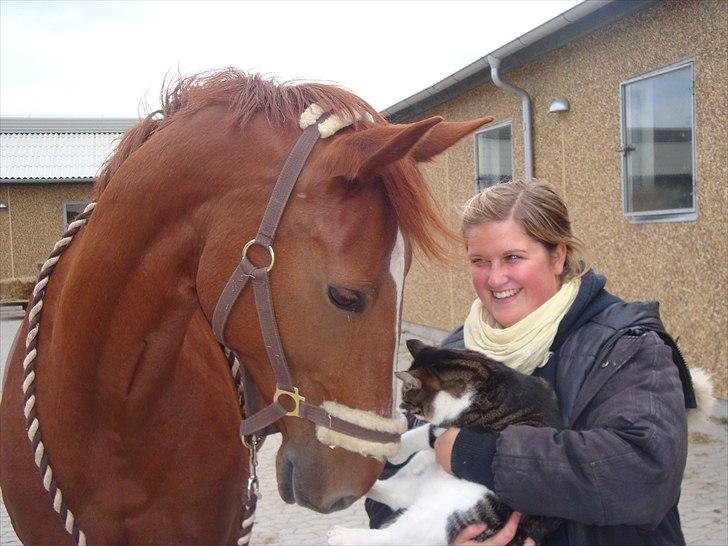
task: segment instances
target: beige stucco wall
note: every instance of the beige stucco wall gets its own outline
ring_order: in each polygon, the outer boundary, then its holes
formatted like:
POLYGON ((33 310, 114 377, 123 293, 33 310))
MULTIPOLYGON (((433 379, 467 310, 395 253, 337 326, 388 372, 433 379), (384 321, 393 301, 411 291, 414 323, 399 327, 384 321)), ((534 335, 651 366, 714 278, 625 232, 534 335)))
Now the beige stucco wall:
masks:
MULTIPOLYGON (((535 177, 553 183, 567 200, 576 234, 587 244, 594 267, 608 277, 610 290, 626 299, 652 299, 660 301, 663 319, 671 333, 677 337, 689 363, 713 370, 721 398, 727 397, 728 327, 726 304, 728 251, 726 218, 728 173, 727 131, 728 81, 728 5, 727 1, 665 1, 614 23, 522 67, 505 73, 503 78, 528 91, 533 107, 535 177), (695 82, 698 220, 685 222, 630 224, 622 212, 620 145, 620 82, 687 59, 694 59, 695 82), (572 107, 568 113, 548 114, 548 106, 555 97, 568 97, 572 107)), ((473 296, 465 267, 448 269, 438 265, 415 263, 407 282, 404 301, 404 320, 447 330, 462 322, 473 296)), ((523 175, 521 102, 488 83, 426 113, 456 120, 491 113, 498 121, 513 120, 514 176, 523 175)), ((425 168, 441 206, 451 215, 474 191, 474 141, 471 137, 442 155, 437 164, 425 168)))
POLYGON ((37 276, 39 263, 44 261, 63 232, 64 226, 64 202, 84 201, 89 199, 92 189, 92 183, 76 184, 58 183, 54 184, 0 184, 0 200, 8 205, 8 209, 0 210, 0 278, 37 276))

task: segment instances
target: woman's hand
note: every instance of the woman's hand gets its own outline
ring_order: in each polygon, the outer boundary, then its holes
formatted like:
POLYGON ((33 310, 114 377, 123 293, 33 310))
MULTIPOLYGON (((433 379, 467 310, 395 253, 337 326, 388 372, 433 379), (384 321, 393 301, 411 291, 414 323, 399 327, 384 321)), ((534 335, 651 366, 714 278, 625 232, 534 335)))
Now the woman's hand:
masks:
MULTIPOLYGON (((521 518, 521 514, 514 511, 502 529, 483 542, 476 542, 472 540, 487 529, 487 525, 483 523, 473 524, 462 530, 455 538, 452 543, 452 546, 505 546, 514 538, 516 533, 518 524, 521 518)), ((531 538, 527 538, 524 543, 524 546, 536 546, 536 543, 531 538)))
POLYGON ((437 438, 434 444, 434 448, 437 462, 447 473, 452 474, 451 461, 452 452, 455 440, 461 429, 452 426, 437 438))

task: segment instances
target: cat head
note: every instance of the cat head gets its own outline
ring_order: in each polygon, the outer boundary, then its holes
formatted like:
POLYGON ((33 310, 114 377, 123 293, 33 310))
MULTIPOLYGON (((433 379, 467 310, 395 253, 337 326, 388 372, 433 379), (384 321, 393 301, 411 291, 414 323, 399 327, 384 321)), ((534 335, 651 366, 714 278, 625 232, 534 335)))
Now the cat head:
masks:
POLYGON ((418 340, 410 339, 406 344, 414 359, 408 371, 395 372, 396 377, 402 381, 402 401, 400 408, 409 412, 419 419, 438 425, 451 423, 471 407, 475 393, 482 390, 483 385, 493 373, 489 365, 490 360, 484 356, 467 350, 447 349, 429 346, 418 340))

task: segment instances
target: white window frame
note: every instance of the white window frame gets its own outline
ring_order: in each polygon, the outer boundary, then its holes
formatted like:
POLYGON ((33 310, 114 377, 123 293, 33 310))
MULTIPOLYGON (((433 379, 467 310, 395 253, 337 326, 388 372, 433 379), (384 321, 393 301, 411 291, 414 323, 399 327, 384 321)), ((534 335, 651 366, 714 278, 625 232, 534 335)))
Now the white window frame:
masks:
POLYGON ((624 215, 633 223, 675 222, 684 221, 693 221, 697 219, 697 183, 696 135, 695 80, 695 66, 694 59, 690 58, 673 64, 632 78, 620 84, 620 138, 622 191, 622 207, 624 215), (692 207, 685 208, 648 211, 631 212, 627 210, 628 196, 627 163, 627 152, 625 152, 627 131, 626 122, 626 89, 629 84, 684 68, 690 66, 691 76, 691 98, 692 184, 693 188, 692 195, 692 207))
POLYGON ((64 227, 63 231, 65 232, 68 228, 69 224, 67 221, 68 213, 68 206, 81 206, 81 211, 92 201, 64 201, 62 209, 63 214, 62 218, 63 218, 64 227))
POLYGON ((513 176, 514 159, 513 150, 513 126, 512 119, 508 119, 494 124, 490 124, 486 127, 478 131, 474 135, 474 190, 476 194, 480 192, 479 183, 479 174, 478 139, 481 134, 507 126, 511 126, 511 161, 512 171, 511 176, 513 176))

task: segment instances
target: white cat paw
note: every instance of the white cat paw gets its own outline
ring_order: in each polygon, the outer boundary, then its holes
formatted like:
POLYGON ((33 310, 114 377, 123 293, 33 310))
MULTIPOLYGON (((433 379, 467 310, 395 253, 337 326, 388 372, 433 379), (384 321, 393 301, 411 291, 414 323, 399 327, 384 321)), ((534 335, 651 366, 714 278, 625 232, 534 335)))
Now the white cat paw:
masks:
POLYGON ((390 464, 399 465, 405 462, 413 453, 412 451, 408 450, 400 450, 399 452, 392 456, 387 459, 390 464))

